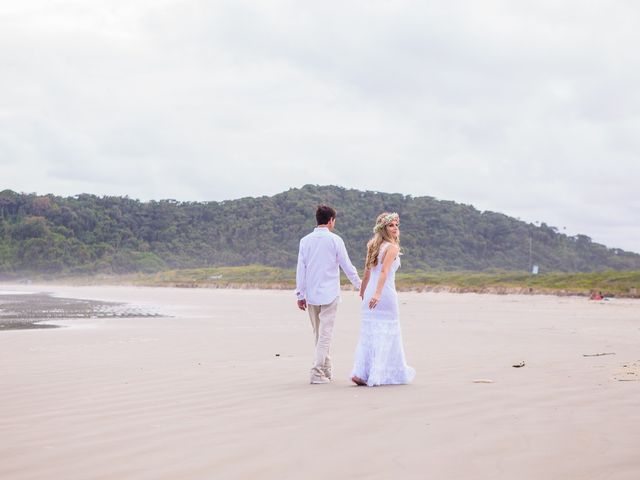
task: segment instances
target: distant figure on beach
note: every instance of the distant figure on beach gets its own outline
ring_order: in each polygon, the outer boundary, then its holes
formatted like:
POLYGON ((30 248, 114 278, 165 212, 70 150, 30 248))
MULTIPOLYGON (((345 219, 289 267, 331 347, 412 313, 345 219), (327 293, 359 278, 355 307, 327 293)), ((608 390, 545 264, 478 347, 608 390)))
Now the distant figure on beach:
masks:
POLYGON ((361 280, 350 260, 343 240, 333 232, 336 220, 336 212, 331 206, 319 205, 316 211, 317 228, 300 240, 296 278, 296 291, 298 308, 308 311, 315 339, 315 351, 314 362, 310 375, 310 384, 326 384, 332 380, 332 367, 329 353, 340 294, 340 267, 356 288, 360 288, 361 280))
POLYGON ((596 293, 597 292, 593 291, 590 296, 590 300, 594 300, 599 301, 604 299, 604 297, 600 291, 596 293))
POLYGON ((395 272, 400 266, 400 245, 399 214, 385 212, 378 216, 373 230, 374 234, 368 243, 364 276, 360 290, 362 300, 360 333, 355 355, 355 360, 351 380, 358 385, 372 386, 390 384, 405 384, 411 382, 415 376, 415 370, 406 364, 399 320, 398 298, 395 286, 395 272))

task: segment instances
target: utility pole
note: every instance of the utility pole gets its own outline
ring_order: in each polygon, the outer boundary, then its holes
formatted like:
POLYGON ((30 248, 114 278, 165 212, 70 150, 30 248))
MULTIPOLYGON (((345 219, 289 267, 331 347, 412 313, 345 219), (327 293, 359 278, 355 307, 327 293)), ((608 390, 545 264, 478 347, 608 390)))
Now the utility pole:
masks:
POLYGON ((529 244, 529 272, 532 272, 532 266, 533 268, 532 261, 532 235, 530 231, 529 244))

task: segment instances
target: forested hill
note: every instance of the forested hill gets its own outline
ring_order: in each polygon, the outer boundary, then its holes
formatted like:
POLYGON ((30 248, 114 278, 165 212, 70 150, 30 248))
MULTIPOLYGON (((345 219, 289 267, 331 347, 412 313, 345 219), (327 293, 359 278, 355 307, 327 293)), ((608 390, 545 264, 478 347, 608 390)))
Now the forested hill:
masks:
POLYGON ((539 265, 542 271, 590 271, 608 269, 640 269, 640 255, 606 247, 583 235, 568 237, 550 226, 528 224, 499 213, 478 211, 471 206, 431 198, 344 189, 338 186, 306 186, 269 197, 249 198, 219 202, 179 202, 172 200, 143 202, 125 197, 102 197, 86 194, 65 198, 51 195, 19 194, 9 190, 0 191, 0 277, 31 272, 62 274, 149 272, 176 268, 257 264, 291 268, 295 266, 299 239, 313 228, 315 207, 319 203, 328 203, 338 210, 336 232, 344 238, 354 264, 361 267, 375 217, 382 211, 396 211, 402 218, 403 269, 528 270, 531 263, 539 265))

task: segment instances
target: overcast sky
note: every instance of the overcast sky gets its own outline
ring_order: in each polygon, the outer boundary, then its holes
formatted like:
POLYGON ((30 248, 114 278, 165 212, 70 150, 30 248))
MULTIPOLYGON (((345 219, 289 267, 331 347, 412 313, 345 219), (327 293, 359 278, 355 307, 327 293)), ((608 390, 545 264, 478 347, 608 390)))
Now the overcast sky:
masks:
POLYGON ((632 1, 539 0, 529 1, 286 1, 106 0, 100 1, 0 0, 0 188, 35 193, 121 195, 142 199, 217 200, 273 194, 309 183, 433 197, 475 205, 477 209, 498 211, 528 221, 543 221, 571 235, 581 232, 609 246, 640 252, 640 54, 640 3, 632 1))

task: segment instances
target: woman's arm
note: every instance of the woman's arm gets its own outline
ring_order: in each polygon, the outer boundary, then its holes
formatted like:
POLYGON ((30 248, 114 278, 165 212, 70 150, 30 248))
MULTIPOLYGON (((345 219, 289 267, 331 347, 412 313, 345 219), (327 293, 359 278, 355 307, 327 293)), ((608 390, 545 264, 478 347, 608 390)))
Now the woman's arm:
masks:
POLYGON ((366 268, 365 269, 360 289, 359 294, 360 298, 363 299, 364 295, 364 293, 368 284, 370 277, 370 269, 366 268))
POLYGON ((385 253, 379 278, 377 285, 376 291, 369 303, 369 308, 372 309, 376 306, 381 296, 383 288, 387 278, 389 270, 393 262, 397 256, 399 252, 399 245, 391 244, 387 249, 385 253))

